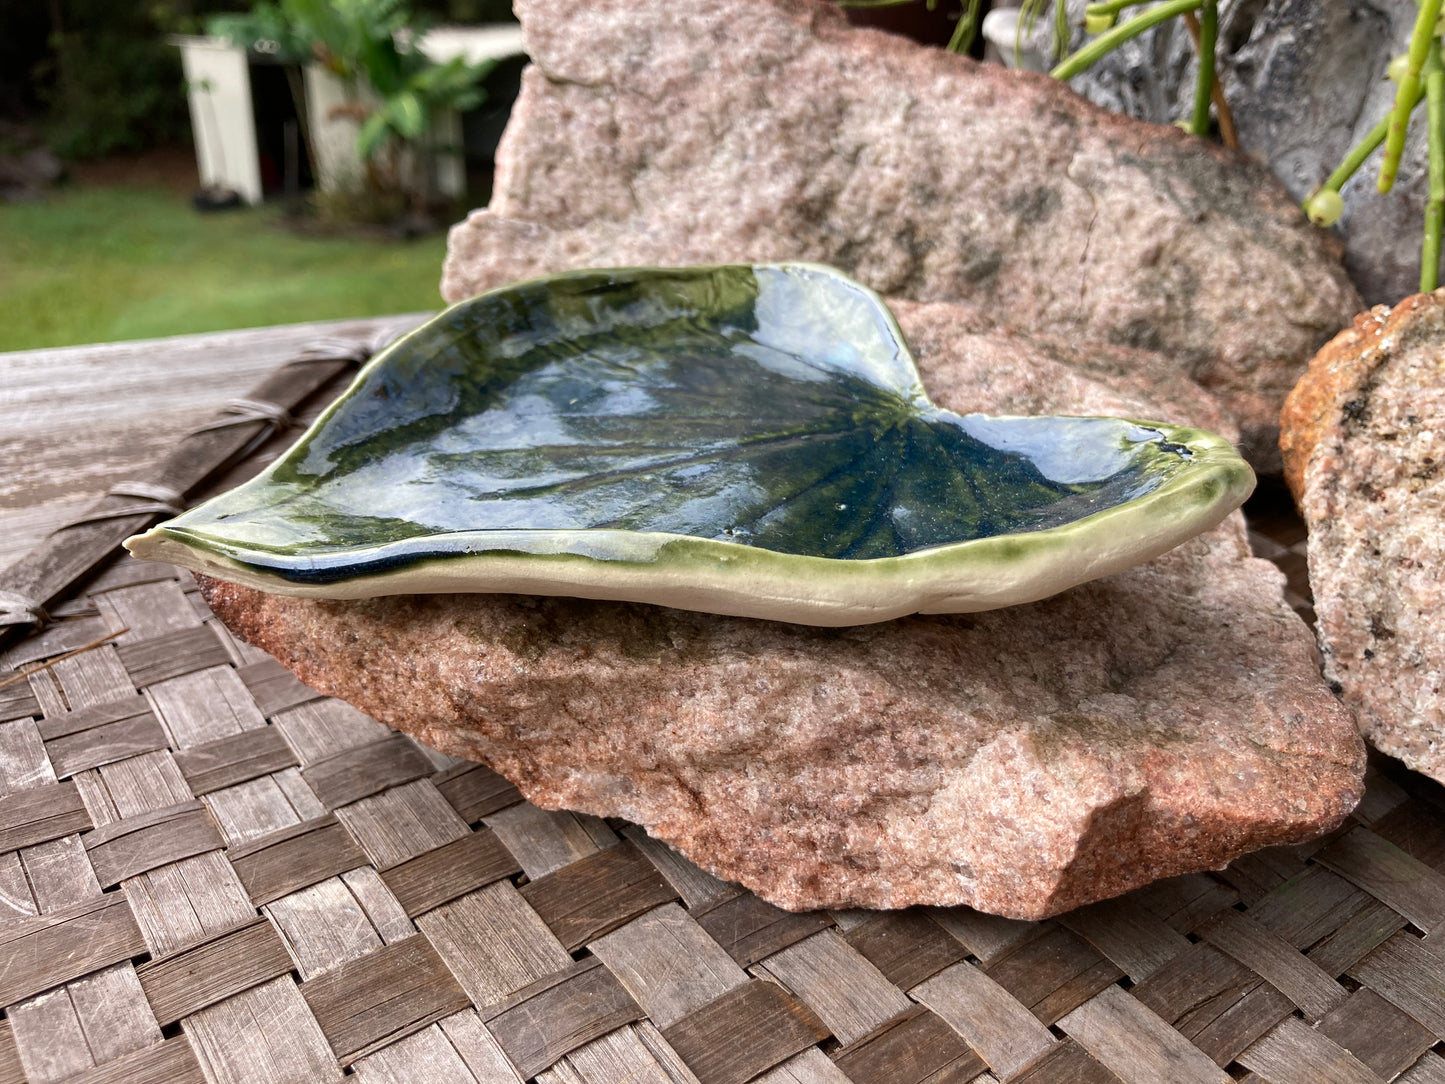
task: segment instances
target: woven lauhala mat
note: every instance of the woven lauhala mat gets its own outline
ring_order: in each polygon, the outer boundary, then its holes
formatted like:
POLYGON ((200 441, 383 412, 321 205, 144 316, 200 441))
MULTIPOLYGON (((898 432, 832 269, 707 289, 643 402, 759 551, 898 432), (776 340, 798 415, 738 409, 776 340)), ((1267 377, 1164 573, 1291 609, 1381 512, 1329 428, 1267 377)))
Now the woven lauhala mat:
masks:
MULTIPOLYGON (((206 609, 185 572, 123 560, 111 564, 47 629, 0 656, 0 681, 125 628, 125 633, 0 688, 0 1082, 318 1082, 344 1077, 409 1084, 537 1081, 543 1084, 961 1084, 968 1081, 1169 1084, 1236 1079, 1280 1082, 1445 1081, 1445 798, 1435 785, 1385 764, 1374 770, 1365 803, 1341 830, 1321 842, 1247 856, 1220 873, 1186 876, 1040 924, 1005 920, 962 909, 788 914, 704 873, 629 825, 535 808, 489 769, 440 755, 303 686, 269 658, 234 640, 206 609)), ((1298 551, 1287 529, 1273 533, 1281 557, 1298 551)))

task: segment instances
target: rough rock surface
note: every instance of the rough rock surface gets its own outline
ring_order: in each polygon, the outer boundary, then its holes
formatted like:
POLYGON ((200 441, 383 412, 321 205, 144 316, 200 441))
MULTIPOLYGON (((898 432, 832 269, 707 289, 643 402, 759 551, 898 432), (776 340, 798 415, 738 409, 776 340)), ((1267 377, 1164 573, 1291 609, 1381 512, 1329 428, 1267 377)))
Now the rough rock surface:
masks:
MULTIPOLYGON (((1384 77, 1391 58, 1406 51, 1418 8, 1414 0, 1350 0, 1325 4, 1315 0, 1268 0, 1222 4, 1217 62, 1243 150, 1265 162, 1294 198, 1302 201, 1391 108, 1396 86, 1384 77)), ((1344 212, 1337 228, 1346 245, 1343 263, 1367 304, 1392 303, 1417 290, 1422 208, 1429 188, 1423 105, 1414 123, 1395 188, 1386 196, 1375 191, 1381 152, 1373 154, 1343 189, 1344 212)), ((1137 37, 1070 83, 1089 100, 1140 119, 1166 124, 1189 114, 1193 97, 1196 55, 1181 19, 1173 19, 1137 37)))
POLYGON ((1049 78, 983 65, 883 33, 849 28, 841 15, 822 0, 598 0, 581 7, 556 0, 522 0, 517 5, 533 60, 501 148, 492 205, 452 230, 442 292, 451 301, 530 275, 577 267, 809 259, 836 265, 883 293, 918 300, 967 300, 999 326, 1155 349, 1218 394, 1243 425, 1246 454, 1263 469, 1277 469, 1276 411, 1309 356, 1360 308, 1328 234, 1314 229, 1262 166, 1171 128, 1147 125, 1098 109, 1049 78))
POLYGON ((1321 351, 1288 401, 1282 417, 1287 476, 1309 527, 1309 566, 1327 678, 1337 683, 1367 739, 1376 747, 1445 783, 1445 628, 1440 619, 1445 610, 1445 291, 1410 297, 1392 309, 1377 306, 1321 351))
MULTIPOLYGON (((1308 630, 1282 600, 1280 573, 1249 555, 1239 517, 1148 565, 1032 605, 968 616, 925 617, 833 630, 627 604, 518 596, 410 596, 341 603, 290 599, 205 580, 205 596, 227 625, 320 688, 446 752, 491 763, 537 804, 631 818, 700 864, 789 908, 963 903, 1016 918, 1040 918, 1175 873, 1218 866, 1250 848, 1303 839, 1334 827, 1360 796, 1364 749, 1348 714, 1323 685, 1308 630)), ((1109 410, 1213 424, 1219 407, 1176 372, 1173 392, 1146 391, 1150 377, 1131 370, 1132 353, 1091 358, 1089 372, 1008 338, 969 333, 977 315, 946 304, 896 304, 933 400, 954 410, 1083 412, 1109 410)))

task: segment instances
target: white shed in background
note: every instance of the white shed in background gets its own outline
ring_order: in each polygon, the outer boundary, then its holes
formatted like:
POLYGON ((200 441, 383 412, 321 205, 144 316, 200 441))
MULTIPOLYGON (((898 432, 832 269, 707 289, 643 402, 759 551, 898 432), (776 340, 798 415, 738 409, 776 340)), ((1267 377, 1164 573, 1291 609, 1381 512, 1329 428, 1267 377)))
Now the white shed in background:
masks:
POLYGON ((217 38, 186 36, 171 39, 180 48, 200 180, 203 187, 233 189, 247 204, 260 203, 263 194, 252 102, 247 52, 217 38))
MULTIPOLYGON (((251 59, 245 51, 221 39, 179 35, 170 40, 180 48, 202 187, 234 190, 246 204, 260 203, 264 192, 250 73, 251 59)), ((305 68, 305 100, 317 160, 311 164, 319 187, 326 190, 344 186, 360 173, 360 163, 354 147, 359 121, 343 106, 354 102, 350 88, 315 64, 305 68)), ((471 61, 504 59, 525 53, 520 26, 508 25, 436 28, 424 36, 419 43, 422 52, 438 63, 461 54, 471 61)), ((438 156, 436 186, 440 195, 462 196, 466 181, 460 116, 447 112, 435 118, 432 136, 435 146, 452 149, 438 156)))

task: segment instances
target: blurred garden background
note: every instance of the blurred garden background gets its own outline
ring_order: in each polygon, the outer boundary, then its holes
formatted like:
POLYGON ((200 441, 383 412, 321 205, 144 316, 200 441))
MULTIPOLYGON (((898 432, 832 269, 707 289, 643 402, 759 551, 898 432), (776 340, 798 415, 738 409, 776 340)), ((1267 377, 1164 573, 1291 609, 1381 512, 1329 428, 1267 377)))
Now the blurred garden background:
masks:
POLYGON ((491 158, 526 58, 516 55, 478 62, 462 48, 435 62, 416 46, 430 27, 516 29, 506 0, 289 0, 253 6, 245 0, 162 0, 118 4, 108 0, 47 0, 0 6, 0 351, 435 309, 447 225, 490 196, 491 158), (224 113, 223 87, 182 69, 182 51, 198 42, 216 56, 233 57, 251 98, 248 119, 224 113), (347 148, 370 139, 369 153, 324 193, 317 187, 319 134, 307 119, 307 101, 318 115, 336 120, 347 148), (253 192, 230 137, 248 123, 254 126, 253 192), (303 68, 341 88, 328 106, 299 78, 303 68), (433 155, 450 155, 451 183, 439 186, 433 155), (435 117, 456 105, 449 130, 438 138, 435 117))

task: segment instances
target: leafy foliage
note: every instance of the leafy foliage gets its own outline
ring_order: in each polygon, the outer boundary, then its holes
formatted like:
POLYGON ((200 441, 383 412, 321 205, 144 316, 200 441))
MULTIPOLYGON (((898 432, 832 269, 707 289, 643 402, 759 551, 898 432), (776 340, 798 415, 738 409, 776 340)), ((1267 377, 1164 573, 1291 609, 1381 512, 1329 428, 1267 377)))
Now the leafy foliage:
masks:
POLYGON ((395 173, 395 155, 402 146, 421 150, 434 115, 439 109, 470 110, 486 99, 479 83, 494 66, 492 61, 470 63, 460 56, 438 65, 425 56, 416 44, 426 28, 405 0, 261 0, 248 15, 215 18, 209 25, 210 32, 240 45, 270 53, 291 64, 313 61, 348 83, 371 88, 379 101, 373 109, 358 105, 364 113, 357 139, 358 154, 388 173, 395 173))

